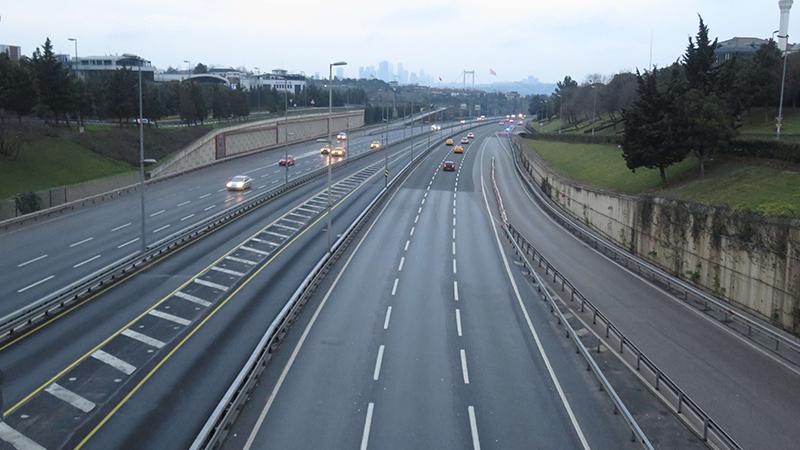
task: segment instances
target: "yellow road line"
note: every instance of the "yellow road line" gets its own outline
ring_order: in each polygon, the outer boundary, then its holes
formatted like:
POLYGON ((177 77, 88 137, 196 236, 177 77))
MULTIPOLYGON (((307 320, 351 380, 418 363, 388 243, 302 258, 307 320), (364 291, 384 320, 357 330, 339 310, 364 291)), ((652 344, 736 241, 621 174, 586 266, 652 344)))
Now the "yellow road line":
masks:
MULTIPOLYGON (((12 413, 21 406, 52 383, 103 346, 133 324, 172 296, 178 291, 189 285, 196 278, 229 255, 236 251, 239 247, 262 232, 262 230, 271 226, 281 219, 282 215, 235 246, 206 267, 202 269, 177 288, 162 298, 108 337, 59 372, 37 388, 10 407, 3 414, 4 417, 12 413)), ((288 243, 266 263, 264 267, 270 263, 278 255, 296 239, 296 237, 288 243)), ((339 200, 332 209, 339 205, 344 200, 349 197, 352 193, 339 200)), ((306 198, 311 198, 325 191, 324 189, 306 198)), ((324 214, 316 220, 312 226, 316 224, 321 218, 327 216, 324 214)), ((298 237, 305 233, 305 229, 298 237)), ((250 280, 250 277, 245 283, 250 280)))
MULTIPOLYGON (((75 447, 76 450, 82 448, 105 424, 150 378, 172 355, 184 345, 187 340, 191 337, 242 289, 263 270, 267 267, 286 249, 309 230, 318 224, 328 214, 323 214, 307 227, 299 234, 295 236, 275 253, 270 259, 255 272, 248 277, 244 282, 219 304, 205 317, 164 356, 110 411, 75 447)), ((337 202, 336 207, 356 192, 359 189, 355 189, 337 202)), ((379 172, 376 172, 364 181, 359 187, 363 187, 369 180, 376 177, 379 172)))

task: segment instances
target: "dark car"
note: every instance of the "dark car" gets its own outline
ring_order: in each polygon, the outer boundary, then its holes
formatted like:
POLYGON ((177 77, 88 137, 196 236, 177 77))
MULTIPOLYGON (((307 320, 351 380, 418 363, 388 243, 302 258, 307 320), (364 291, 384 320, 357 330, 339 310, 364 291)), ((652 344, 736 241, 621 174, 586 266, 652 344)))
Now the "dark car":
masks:
POLYGON ((278 162, 279 166, 292 166, 295 164, 295 160, 293 156, 289 155, 289 156, 285 158, 281 158, 278 162))
POLYGON ((441 167, 443 171, 455 171, 456 169, 456 163, 452 161, 447 161, 443 162, 441 167))

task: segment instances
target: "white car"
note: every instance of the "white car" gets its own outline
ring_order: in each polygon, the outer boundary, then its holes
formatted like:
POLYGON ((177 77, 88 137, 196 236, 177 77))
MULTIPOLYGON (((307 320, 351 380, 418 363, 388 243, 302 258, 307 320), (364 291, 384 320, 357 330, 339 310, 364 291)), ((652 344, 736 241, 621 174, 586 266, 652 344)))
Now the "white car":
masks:
POLYGON ((347 135, 345 132, 341 132, 337 134, 336 139, 341 141, 346 140, 347 140, 347 135))
POLYGON ((430 126, 431 131, 437 131, 441 130, 441 125, 435 124, 434 124, 430 126))
POLYGON ((238 175, 231 178, 226 184, 226 189, 233 191, 242 191, 250 188, 252 183, 252 179, 245 175, 238 175))

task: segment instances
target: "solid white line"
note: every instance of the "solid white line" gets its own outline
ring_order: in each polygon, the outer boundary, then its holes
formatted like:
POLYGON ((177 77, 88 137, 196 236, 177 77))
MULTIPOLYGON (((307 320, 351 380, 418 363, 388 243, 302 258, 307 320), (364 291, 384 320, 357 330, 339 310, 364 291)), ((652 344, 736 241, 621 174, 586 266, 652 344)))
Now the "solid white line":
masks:
POLYGON ((466 358, 466 354, 464 349, 460 349, 460 355, 462 371, 463 376, 463 380, 465 384, 469 384, 469 377, 466 358))
POLYGON ((167 313, 166 313, 156 309, 153 309, 149 311, 148 310, 148 314, 185 326, 189 325, 192 321, 167 313))
POLYGON ((162 209, 162 210, 155 212, 151 214, 150 213, 150 217, 154 217, 162 214, 167 211, 165 210, 162 209))
POLYGON ((0 440, 1 440, 9 444, 18 450, 46 450, 46 449, 26 436, 11 427, 4 422, 0 422, 0 440))
POLYGON ((206 193, 208 194, 205 194, 199 197, 199 199, 203 199, 208 197, 212 195, 211 193, 206 193))
POLYGON ((17 267, 23 267, 27 265, 45 258, 48 257, 48 254, 44 254, 37 257, 19 264, 18 263, 17 267))
POLYGON ((404 257, 401 257, 400 263, 399 264, 398 271, 402 271, 404 263, 404 257))
POLYGON ((452 261, 453 273, 455 274, 457 273, 456 260, 454 257, 452 261))
POLYGON ((195 216, 195 214, 193 213, 180 219, 180 221, 184 221, 195 216))
POLYGON ((392 310, 392 306, 388 306, 385 318, 384 325, 384 330, 387 330, 389 325, 392 310))
POLYGON ((73 264, 73 268, 77 268, 82 266, 101 257, 102 255, 103 254, 99 254, 78 263, 74 265, 73 264))
POLYGON ((373 375, 373 379, 374 381, 378 381, 379 380, 380 370, 381 368, 384 351, 384 345, 380 345, 379 348, 373 375))
POLYGON ((192 200, 189 200, 182 202, 178 204, 177 203, 177 207, 185 206, 186 205, 192 202, 190 201, 192 200))
POLYGON ((455 301, 459 301, 458 285, 457 281, 455 281, 453 282, 454 290, 454 299, 455 301))
POLYGON ((63 401, 86 413, 88 413, 94 409, 95 403, 55 383, 51 383, 45 390, 46 392, 63 401))
POLYGON ((268 252, 249 247, 245 246, 240 246, 239 249, 248 251, 266 256, 267 256, 271 253, 268 252))
POLYGON ((374 407, 374 403, 370 402, 368 405, 365 421, 360 450, 367 450, 370 431, 374 407))
POLYGON ((392 296, 395 296, 399 280, 399 278, 395 278, 393 286, 391 293, 392 296))
POLYGON ((199 284, 215 289, 223 291, 227 291, 229 288, 226 286, 216 283, 198 278, 195 278, 193 281, 198 284, 199 284))
POLYGON ((250 265, 255 265, 258 263, 253 261, 241 258, 230 256, 226 256, 225 259, 250 265))
POLYGON ((410 243, 410 240, 407 240, 404 247, 404 251, 407 251, 410 243))
POLYGON ((216 207, 216 204, 209 206, 203 209, 203 211, 208 211, 216 207))
POLYGON ((193 295, 185 293, 181 291, 178 291, 173 294, 175 296, 202 306, 207 307, 211 306, 213 304, 210 302, 202 299, 193 295))
POLYGON ((473 446, 473 450, 480 450, 480 445, 478 432, 474 408, 471 404, 468 408, 468 412, 471 431, 473 446))
POLYGON ((461 317, 460 313, 460 309, 456 308, 456 317, 457 333, 460 338, 462 335, 461 317))
POLYGON ((415 229, 415 228, 413 225, 410 231, 410 236, 413 236, 415 229))
POLYGON ((218 272, 223 273, 230 275, 239 277, 243 277, 245 275, 244 273, 216 266, 212 266, 210 269, 218 272))
POLYGON ((125 329, 121 334, 138 341, 157 348, 161 348, 165 346, 165 343, 159 340, 130 329, 125 329))
POLYGON ((82 244, 90 241, 93 240, 93 237, 88 237, 90 238, 87 238, 69 245, 70 249, 71 248, 78 246, 82 244))
MULTIPOLYGON (((511 283, 514 294, 525 319, 530 332, 536 344, 539 353, 547 369, 549 376, 555 387, 561 401, 570 419, 572 425, 584 449, 588 450, 590 447, 576 418, 569 402, 566 397, 544 349, 519 292, 518 286, 512 273, 495 224, 495 220, 490 208, 485 189, 484 171, 481 171, 481 183, 482 193, 486 210, 488 214, 495 238, 497 246, 501 255, 506 273, 511 283)), ((481 166, 483 163, 483 158, 485 146, 488 141, 484 141, 481 154, 481 166)))
POLYGON ((131 244, 139 240, 140 238, 138 237, 131 240, 117 246, 117 248, 122 248, 131 244))
POLYGON ((136 367, 124 361, 117 357, 106 352, 101 349, 97 349, 91 356, 96 359, 105 363, 126 374, 127 375, 131 375, 136 369, 136 367))
POLYGON ((132 223, 130 222, 126 223, 126 224, 115 227, 110 230, 113 232, 118 231, 131 225, 132 223))
POLYGON ((170 227, 172 225, 168 224, 161 227, 157 228, 153 230, 153 233, 157 233, 164 230, 165 229, 170 227))

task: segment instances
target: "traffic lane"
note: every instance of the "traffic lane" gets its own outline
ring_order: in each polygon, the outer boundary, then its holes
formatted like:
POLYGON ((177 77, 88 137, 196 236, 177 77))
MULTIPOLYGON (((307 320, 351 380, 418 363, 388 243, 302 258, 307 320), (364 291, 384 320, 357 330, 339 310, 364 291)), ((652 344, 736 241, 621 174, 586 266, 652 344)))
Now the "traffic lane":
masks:
POLYGON ((490 216, 486 205, 493 209, 489 150, 481 143, 480 152, 467 154, 467 163, 459 183, 456 237, 459 286, 463 292, 459 301, 460 319, 463 323, 464 339, 474 361, 471 370, 478 395, 476 409, 497 412, 491 415, 478 415, 478 426, 484 441, 493 443, 498 448, 580 448, 582 444, 576 430, 580 430, 589 446, 596 448, 639 448, 639 444, 630 442, 630 430, 620 416, 613 413, 613 407, 606 393, 597 389, 598 382, 591 372, 585 370, 585 361, 579 356, 570 340, 564 338, 563 328, 559 327, 533 287, 521 274, 521 268, 512 261, 513 251, 508 246, 504 247, 505 256, 500 252, 491 221, 498 219, 495 208, 490 216), (512 277, 521 297, 517 297, 508 277, 512 277), (472 189, 462 189, 462 181, 471 181, 472 189), (555 386, 556 380, 563 393, 563 398, 555 386), (541 350, 533 335, 534 331, 541 344, 541 350), (535 432, 531 432, 531 424, 535 424, 535 432))
MULTIPOLYGON (((10 249, 6 270, 1 272, 0 282, 7 281, 4 285, 13 299, 12 304, 2 306, 6 311, 13 311, 15 306, 28 304, 67 284, 100 269, 117 260, 130 255, 141 248, 140 219, 137 212, 139 207, 138 203, 132 204, 134 198, 128 197, 127 219, 111 214, 107 217, 117 217, 117 223, 92 222, 88 227, 74 229, 70 223, 57 222, 62 230, 51 230, 55 235, 64 237, 58 245, 52 245, 53 239, 45 242, 50 248, 39 248, 29 245, 22 250, 29 254, 21 257, 10 249), (13 269, 16 260, 20 260, 13 269)), ((194 194, 192 199, 173 205, 157 204, 149 206, 150 211, 147 215, 146 238, 148 243, 152 243, 210 216, 226 208, 243 202, 257 193, 277 186, 284 181, 283 177, 267 181, 256 180, 250 190, 243 192, 227 192, 222 182, 216 191, 203 194, 194 194)), ((300 176, 309 170, 294 167, 289 170, 293 177, 300 176)), ((324 166, 326 157, 315 155, 312 162, 317 166, 324 166)), ((355 154, 371 151, 366 143, 355 154)), ((42 247, 42 242, 38 242, 38 247, 42 247)), ((105 204, 106 209, 112 205, 105 204)))
MULTIPOLYGON (((242 218, 221 228, 216 232, 189 246, 106 293, 99 298, 37 332, 32 334, 19 343, 0 352, 0 366, 7 368, 6 399, 15 402, 97 343, 112 330, 116 330, 134 316, 126 312, 130 305, 137 314, 146 306, 178 287, 201 262, 206 265, 217 258, 245 236, 260 229, 280 212, 284 212, 292 205, 316 192, 325 191, 325 179, 288 194, 242 218), (48 358, 40 358, 44 354, 48 354, 48 358), (60 351, 53 352, 54 347, 60 351)), ((337 180, 367 166, 369 161, 363 161, 334 172, 337 180)))
POLYGON ((507 149, 498 142, 495 146, 498 182, 510 220, 546 257, 647 355, 744 447, 788 448, 800 437, 800 430, 790 425, 800 420, 800 391, 784 389, 800 382, 797 374, 708 319, 592 250, 555 224, 526 196, 507 149))
MULTIPOLYGON (((117 200, 120 204, 106 203, 98 206, 96 212, 103 220, 80 220, 81 213, 73 218, 83 222, 80 227, 73 221, 53 221, 46 231, 49 236, 67 236, 68 242, 61 242, 62 246, 43 246, 41 236, 36 233, 24 233, 22 229, 12 234, 14 239, 0 235, 0 247, 4 248, 7 257, 0 264, 0 273, 7 273, 14 267, 16 273, 27 270, 36 270, 36 266, 43 267, 55 255, 69 253, 72 243, 95 240, 79 250, 79 256, 94 251, 91 256, 100 252, 90 247, 99 243, 99 239, 105 236, 119 241, 116 245, 133 245, 132 240, 140 235, 139 200, 137 196, 126 196, 117 200)), ((216 178, 207 173, 203 175, 206 180, 204 192, 192 192, 195 177, 185 176, 147 187, 146 227, 148 232, 162 233, 180 222, 194 221, 217 212, 222 206, 243 201, 247 193, 228 193, 223 184, 232 175, 228 168, 213 167, 218 174, 216 178), (160 195, 159 191, 170 190, 174 195, 160 195)), ((277 162, 261 167, 274 169, 261 175, 254 174, 253 191, 274 187, 284 180, 285 169, 277 167, 277 162)), ((312 157, 299 160, 296 166, 289 169, 290 179, 325 165, 318 155, 318 149, 315 144, 312 157)), ((353 156, 369 151, 369 138, 358 143, 354 142, 353 156)), ((40 279, 35 272, 29 281, 33 283, 40 279)), ((30 285, 18 283, 18 290, 30 285)), ((50 245, 52 240, 44 240, 50 245)), ((99 245, 100 250, 107 247, 99 245)), ((82 261, 76 258, 75 263, 82 261)))
MULTIPOLYGON (((410 210, 387 206, 342 276, 288 373, 260 427, 255 423, 266 401, 263 396, 247 404, 248 417, 235 425, 237 430, 225 445, 230 448, 242 448, 256 427, 253 448, 353 448, 359 446, 368 403, 377 388, 373 379, 379 342, 394 320, 388 309, 400 258, 404 253, 404 242, 411 239, 407 234, 407 225, 411 223, 410 210), (323 379, 318 378, 321 371, 327 375, 323 379), (343 327, 343 322, 353 325, 343 327), (306 428, 313 422, 313 429, 306 428)), ((417 204, 422 194, 419 190, 410 188, 414 180, 426 179, 433 171, 430 162, 436 162, 439 153, 434 152, 417 168, 391 201, 390 205, 417 204)), ((324 292, 319 290, 310 304, 315 305, 324 292)), ((267 370, 273 372, 284 368, 273 364, 267 370)), ((263 384, 271 392, 274 384, 264 380, 263 384)), ((285 352, 293 351, 287 346, 285 352)))
MULTIPOLYGON (((268 326, 304 277, 326 250, 324 219, 296 241, 291 251, 279 257, 246 286, 177 352, 173 354, 136 394, 118 410, 88 443, 86 448, 117 448, 130 446, 168 448, 187 448, 245 362, 268 326)), ((334 225, 335 235, 341 234, 383 186, 380 176, 375 176, 367 188, 358 192, 342 207, 337 209, 334 225)))

